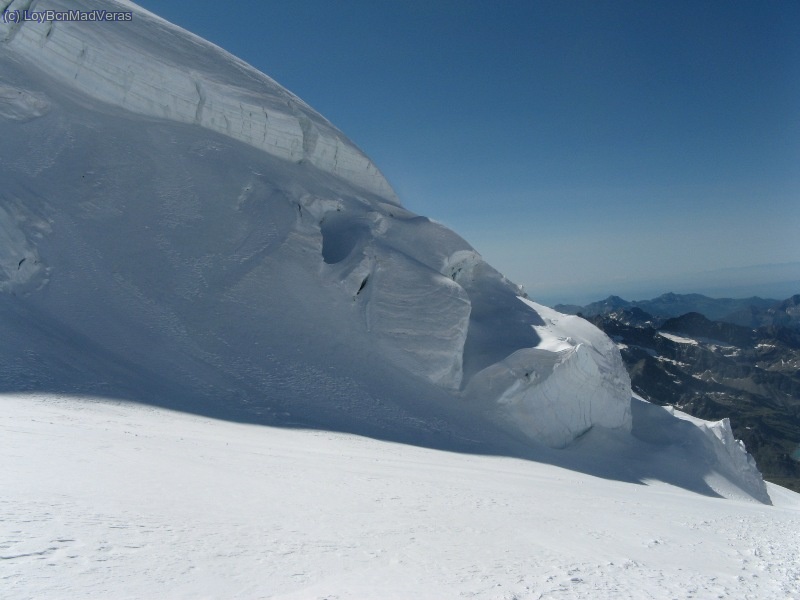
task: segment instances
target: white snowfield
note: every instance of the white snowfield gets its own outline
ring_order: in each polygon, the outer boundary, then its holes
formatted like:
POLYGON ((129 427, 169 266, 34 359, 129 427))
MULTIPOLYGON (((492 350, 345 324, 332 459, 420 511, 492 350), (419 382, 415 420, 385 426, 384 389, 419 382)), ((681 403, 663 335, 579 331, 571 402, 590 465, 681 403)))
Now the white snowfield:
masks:
MULTIPOLYGON (((569 597, 596 597, 580 584, 589 568, 602 573, 599 593, 620 598, 614 580, 636 565, 579 554, 573 566, 566 557, 578 544, 553 552, 574 527, 558 502, 584 514, 576 529, 603 520, 587 508, 597 501, 605 508, 655 482, 639 528, 675 503, 694 514, 769 515, 770 494, 752 460, 732 436, 729 424, 691 421, 632 397, 628 377, 614 343, 583 319, 562 315, 529 300, 453 231, 404 209, 376 167, 331 124, 278 84, 223 51, 127 2, 108 0, 0 0, 0 10, 133 11, 131 22, 0 23, 0 383, 7 434, 1 438, 5 538, 1 567, 23 565, 2 580, 17 584, 15 597, 74 595, 133 597, 154 592, 159 581, 178 596, 267 597, 290 593, 362 597, 373 588, 401 597, 474 589, 482 597, 535 597, 546 577, 569 597), (54 398, 99 398, 140 404, 123 415, 153 442, 138 446, 107 444, 128 435, 118 422, 104 434, 96 420, 123 408, 50 401, 54 398), (402 479, 384 480, 400 516, 364 504, 351 514, 350 491, 374 496, 384 467, 402 479), (113 547, 126 577, 112 586, 99 561, 113 547), (203 440, 185 454, 169 435, 197 426, 203 440), (488 492, 496 506, 477 531, 470 522, 488 492), (361 567, 383 552, 396 558, 383 572, 361 567), (406 539, 410 516, 427 510, 431 520, 406 539), (124 538, 134 531, 148 552, 126 552, 124 538), (27 428, 52 410, 54 430, 27 428), (143 407, 160 407, 220 419, 214 422, 143 407), (52 557, 69 559, 47 575, 37 575, 52 557), (314 471, 286 488, 291 471, 314 471), (321 517, 323 537, 313 538, 315 513, 321 517), (435 562, 452 542, 452 562, 435 562), (364 476, 349 487, 350 465, 364 476), (363 554, 355 539, 375 537, 363 554), (313 564, 325 564, 322 576, 307 575, 313 564), (247 469, 262 478, 250 491, 247 469), (518 594, 492 586, 519 584, 518 594), (403 458, 399 467, 386 458, 394 452, 403 458), (140 476, 149 463, 155 479, 140 476), (380 585, 385 575, 397 591, 380 585), (131 531, 112 531, 118 521, 131 531)), ((742 581, 725 577, 720 590, 792 591, 788 561, 756 583, 751 558, 742 581)), ((649 566, 628 581, 649 593, 656 579, 680 597, 691 590, 671 580, 684 561, 651 580, 649 566)), ((728 558, 709 558, 704 577, 741 548, 716 539, 728 558)), ((765 517, 757 516, 743 531, 753 537, 765 517)), ((694 579, 700 590, 713 590, 712 579, 694 579)), ((619 528, 628 509, 616 508, 619 528)))
POLYGON ((659 332, 657 334, 669 340, 674 342, 679 343, 690 345, 698 345, 698 341, 694 339, 665 332, 659 332))
POLYGON ((606 465, 627 468, 612 439, 584 439, 577 447, 543 454, 539 461, 445 452, 329 432, 272 428, 219 421, 132 404, 113 404, 47 396, 0 396, 0 433, 3 467, 0 474, 0 587, 4 599, 120 598, 365 599, 588 599, 734 599, 784 600, 800 598, 800 566, 797 557, 800 505, 797 494, 769 485, 775 506, 765 506, 742 497, 726 500, 708 497, 652 479, 634 483, 588 475, 575 468, 601 454, 606 465))

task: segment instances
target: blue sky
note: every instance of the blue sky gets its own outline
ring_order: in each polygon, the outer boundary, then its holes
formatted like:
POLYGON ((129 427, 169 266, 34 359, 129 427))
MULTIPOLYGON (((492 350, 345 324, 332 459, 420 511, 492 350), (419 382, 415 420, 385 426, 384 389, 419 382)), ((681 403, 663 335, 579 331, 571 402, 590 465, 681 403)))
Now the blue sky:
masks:
POLYGON ((595 300, 613 293, 636 299, 670 291, 787 296, 800 290, 800 2, 740 1, 449 1, 243 0, 223 4, 216 1, 141 0, 143 6, 236 54, 296 93, 333 122, 376 162, 410 209, 445 223, 462 235, 495 266, 528 290, 530 296, 550 302, 595 300), (780 289, 763 285, 769 278, 796 282, 780 289))

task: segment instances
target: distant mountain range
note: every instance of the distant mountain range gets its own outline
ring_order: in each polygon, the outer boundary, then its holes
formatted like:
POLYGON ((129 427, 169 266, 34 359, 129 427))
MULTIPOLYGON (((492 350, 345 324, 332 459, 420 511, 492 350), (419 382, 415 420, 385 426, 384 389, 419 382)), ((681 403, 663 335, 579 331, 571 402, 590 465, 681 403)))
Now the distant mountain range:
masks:
POLYGON ((700 294, 684 294, 666 293, 650 300, 630 301, 614 295, 602 300, 583 306, 567 304, 558 304, 554 308, 560 312, 571 314, 580 314, 586 317, 609 314, 623 309, 627 310, 638 309, 654 318, 656 322, 693 312, 700 313, 708 319, 752 328, 778 326, 796 328, 800 327, 800 293, 782 301, 766 298, 754 297, 738 299, 728 298, 713 298, 700 294))
POLYGON ((580 314, 600 328, 616 342, 629 373, 634 391, 653 403, 675 406, 695 416, 706 419, 729 418, 736 437, 744 441, 766 479, 800 491, 800 313, 800 294, 782 301, 760 298, 716 299, 698 294, 677 295, 669 293, 650 300, 630 302, 616 296, 584 306, 557 305, 558 311, 580 314))

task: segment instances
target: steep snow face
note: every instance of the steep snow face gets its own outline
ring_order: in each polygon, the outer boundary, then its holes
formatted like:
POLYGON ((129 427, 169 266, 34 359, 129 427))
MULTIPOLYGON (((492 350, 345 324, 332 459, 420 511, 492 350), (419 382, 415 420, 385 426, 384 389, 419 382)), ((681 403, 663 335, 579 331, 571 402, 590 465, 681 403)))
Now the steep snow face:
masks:
MULTIPOLYGON (((327 121, 279 85, 219 49, 125 2, 42 0, 34 9, 132 10, 135 18, 129 23, 27 23, 0 26, 0 300, 0 391, 41 390, 128 398, 242 420, 343 430, 398 440, 498 452, 534 441, 561 448, 591 429, 629 430, 632 426, 630 385, 616 348, 602 333, 581 319, 564 316, 529 301, 464 240, 440 224, 404 210, 373 164, 327 121)), ((32 2, 1 0, 0 9, 25 10, 32 2)))
POLYGON ((742 488, 753 497, 765 503, 770 502, 764 481, 752 456, 748 454, 743 442, 734 438, 730 422, 727 418, 714 422, 698 419, 673 408, 665 408, 671 415, 694 424, 704 435, 716 458, 715 462, 723 473, 731 480, 737 481, 742 488))
POLYGON ((473 377, 467 393, 479 397, 496 397, 505 410, 504 415, 510 422, 522 427, 530 436, 556 447, 563 447, 581 434, 596 426, 631 429, 630 405, 619 398, 630 397, 630 381, 618 351, 607 336, 583 319, 562 314, 523 298, 518 299, 537 314, 543 321, 533 327, 541 340, 535 347, 519 349, 504 359, 485 368, 473 377))
POLYGON ((343 197, 333 202, 314 197, 304 197, 300 200, 308 243, 319 249, 323 263, 321 273, 323 280, 335 285, 345 299, 352 302, 353 316, 372 338, 383 356, 395 364, 442 387, 456 391, 462 383, 463 350, 470 323, 471 304, 469 294, 447 274, 449 258, 463 251, 478 256, 463 239, 444 227, 397 207, 359 203, 343 197))
MULTIPOLYGON (((0 38, 8 50, 29 61, 60 83, 101 101, 142 115, 195 124, 236 139, 284 159, 295 162, 306 161, 323 170, 394 202, 397 198, 387 181, 367 157, 326 120, 295 96, 264 75, 207 42, 170 25, 131 4, 84 0, 44 0, 33 4, 32 0, 5 0, 0 7, 13 11, 84 11, 99 10, 134 11, 135 17, 129 22, 37 22, 0 23, 0 38)), ((0 113, 5 94, 0 87, 0 113)))

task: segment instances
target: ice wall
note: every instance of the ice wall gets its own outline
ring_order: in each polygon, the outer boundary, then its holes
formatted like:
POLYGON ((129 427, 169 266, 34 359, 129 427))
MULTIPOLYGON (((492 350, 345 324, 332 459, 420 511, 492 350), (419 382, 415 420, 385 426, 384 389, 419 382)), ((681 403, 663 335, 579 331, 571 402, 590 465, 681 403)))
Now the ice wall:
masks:
POLYGON ((6 49, 62 83, 101 101, 141 115, 193 124, 218 132, 292 162, 306 161, 391 202, 397 202, 394 191, 374 164, 326 120, 298 98, 264 75, 217 47, 127 3, 102 2, 95 0, 0 0, 0 10, 34 10, 38 13, 51 9, 55 11, 104 9, 135 12, 131 22, 43 22, 0 23, 0 40, 6 49))
POLYGON ((541 318, 540 324, 531 325, 540 339, 535 346, 521 349, 478 372, 468 384, 467 393, 470 398, 494 397, 503 409, 502 418, 519 428, 530 437, 553 447, 563 447, 594 426, 631 429, 631 415, 629 399, 631 394, 630 381, 619 353, 607 336, 583 319, 562 314, 523 298, 519 298, 521 304, 541 318))
POLYGON ((708 421, 693 417, 669 406, 662 409, 674 417, 693 424, 697 427, 702 436, 712 458, 707 458, 714 470, 752 497, 767 504, 771 503, 764 481, 753 458, 747 451, 743 441, 735 439, 728 417, 718 421, 708 421))
POLYGON ((488 265, 467 242, 440 224, 399 209, 382 209, 351 203, 304 202, 305 211, 319 227, 326 276, 341 285, 345 294, 351 297, 373 339, 380 345, 383 355, 406 370, 452 391, 493 418, 537 441, 553 447, 563 447, 594 426, 630 429, 630 380, 617 349, 610 339, 584 319, 563 315, 519 296, 521 290, 488 265))

